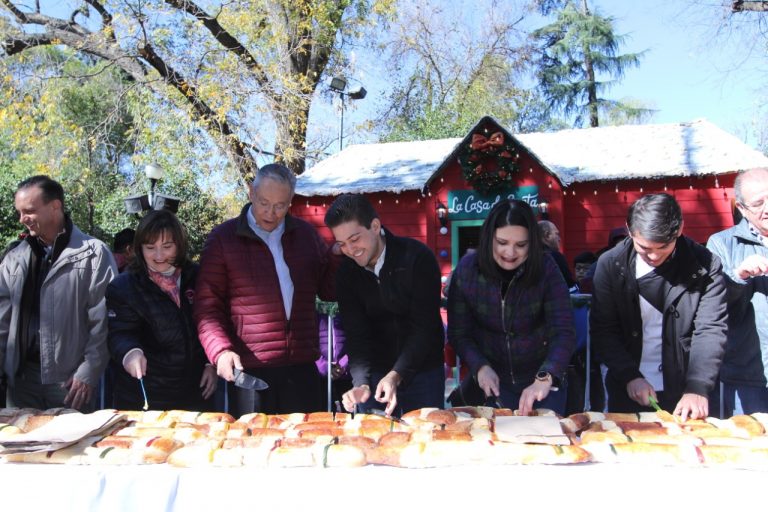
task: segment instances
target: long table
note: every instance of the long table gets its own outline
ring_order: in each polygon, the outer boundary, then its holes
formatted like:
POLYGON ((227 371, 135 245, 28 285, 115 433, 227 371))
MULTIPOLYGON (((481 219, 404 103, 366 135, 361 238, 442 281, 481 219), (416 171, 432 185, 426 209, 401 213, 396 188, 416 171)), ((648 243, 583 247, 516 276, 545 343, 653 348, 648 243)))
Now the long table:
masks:
POLYGON ((294 469, 205 468, 181 469, 164 465, 99 467, 22 464, 0 464, 0 502, 4 511, 40 511, 139 510, 143 512, 166 511, 199 511, 234 512, 258 510, 315 512, 355 510, 396 512, 427 511, 511 511, 522 506, 530 510, 728 510, 744 505, 757 510, 763 506, 768 472, 707 468, 657 467, 605 464, 584 464, 572 466, 519 466, 485 467, 470 466, 413 470, 373 466, 345 469, 298 468, 294 469))

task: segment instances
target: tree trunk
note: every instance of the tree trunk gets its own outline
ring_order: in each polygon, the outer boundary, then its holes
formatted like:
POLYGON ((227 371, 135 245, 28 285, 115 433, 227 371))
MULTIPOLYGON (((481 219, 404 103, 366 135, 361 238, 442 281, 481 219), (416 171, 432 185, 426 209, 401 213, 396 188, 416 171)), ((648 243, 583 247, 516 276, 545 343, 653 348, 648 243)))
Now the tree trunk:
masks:
MULTIPOLYGON (((586 43, 583 48, 585 60, 584 62, 586 75, 588 83, 587 91, 588 95, 588 105, 590 121, 590 127, 599 127, 598 110, 598 103, 596 82, 594 69, 590 53, 591 49, 586 43)), ((590 14, 589 8, 586 0, 582 0, 582 12, 585 16, 589 16, 590 14)))

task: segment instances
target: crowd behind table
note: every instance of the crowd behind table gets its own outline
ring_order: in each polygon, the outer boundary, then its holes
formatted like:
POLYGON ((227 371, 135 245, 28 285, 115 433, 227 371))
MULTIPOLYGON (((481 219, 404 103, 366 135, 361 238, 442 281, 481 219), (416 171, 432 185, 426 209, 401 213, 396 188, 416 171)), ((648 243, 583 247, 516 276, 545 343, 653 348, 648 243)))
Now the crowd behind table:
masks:
POLYGON ((484 221, 477 250, 466 253, 455 268, 447 296, 447 326, 442 325, 440 271, 433 252, 422 243, 390 232, 364 195, 343 194, 330 207, 324 220, 336 240, 329 246, 309 223, 288 214, 297 179, 285 166, 273 164, 262 167, 249 187, 249 201, 238 216, 211 230, 197 265, 189 259, 186 230, 170 210, 148 212, 134 232, 124 229, 112 252, 105 244, 81 232, 68 216, 63 188, 48 176, 33 176, 19 183, 13 200, 26 236, 6 252, 0 265, 0 375, 5 380, 7 406, 43 409, 68 406, 88 413, 99 405, 136 410, 147 404, 156 409, 210 410, 225 407, 233 414, 311 412, 325 409, 325 378, 330 368, 335 402, 348 411, 377 409, 396 416, 413 409, 444 406, 444 349, 448 342, 466 369, 456 401, 517 409, 525 415, 535 408, 550 408, 561 415, 575 411, 572 399, 585 367, 603 370, 591 372, 593 402, 612 412, 651 411, 651 401, 686 419, 768 411, 768 169, 741 171, 733 185, 741 222, 712 236, 705 247, 685 237, 682 210, 670 194, 646 194, 630 206, 625 226, 609 233, 609 245, 596 256, 579 254, 574 278, 560 253, 558 228, 549 222, 537 223, 530 205, 517 199, 499 201, 484 221), (592 293, 588 317, 592 353, 585 357, 583 337, 587 319, 571 307, 570 292, 592 293), (268 390, 216 386, 223 381, 232 383, 241 371, 268 382, 268 390), (339 302, 335 318, 319 316, 316 299, 339 302), (323 328, 336 331, 331 360, 323 328))

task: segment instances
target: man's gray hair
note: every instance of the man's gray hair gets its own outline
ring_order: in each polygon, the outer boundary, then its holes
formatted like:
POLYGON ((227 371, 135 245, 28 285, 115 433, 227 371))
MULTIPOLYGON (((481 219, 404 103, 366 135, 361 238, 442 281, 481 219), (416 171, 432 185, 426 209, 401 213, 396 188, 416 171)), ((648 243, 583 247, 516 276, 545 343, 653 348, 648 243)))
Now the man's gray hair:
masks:
POLYGON ((758 169, 740 170, 738 173, 734 182, 734 193, 736 201, 740 204, 744 205, 744 200, 742 186, 746 175, 752 172, 762 172, 768 174, 768 168, 756 168, 758 169))
POLYGON ((538 220, 538 226, 541 236, 545 237, 552 233, 556 228, 554 223, 548 220, 538 220))
POLYGON ((263 179, 269 178, 289 186, 292 195, 294 194, 296 183, 296 177, 294 173, 286 167, 282 165, 273 163, 259 168, 251 184, 251 185, 255 191, 263 179))

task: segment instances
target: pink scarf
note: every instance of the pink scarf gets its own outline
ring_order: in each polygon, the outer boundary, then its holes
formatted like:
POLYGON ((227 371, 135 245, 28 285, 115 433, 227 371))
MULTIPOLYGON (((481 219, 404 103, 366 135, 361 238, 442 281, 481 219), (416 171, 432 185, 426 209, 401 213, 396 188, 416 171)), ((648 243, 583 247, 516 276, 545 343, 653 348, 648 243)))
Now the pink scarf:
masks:
POLYGON ((172 274, 168 275, 149 269, 148 270, 149 276, 152 281, 173 300, 178 307, 180 307, 180 298, 179 277, 181 272, 181 268, 176 268, 172 274))

